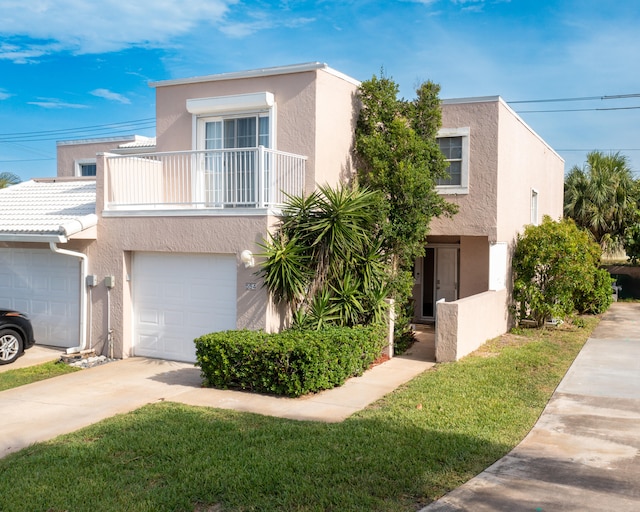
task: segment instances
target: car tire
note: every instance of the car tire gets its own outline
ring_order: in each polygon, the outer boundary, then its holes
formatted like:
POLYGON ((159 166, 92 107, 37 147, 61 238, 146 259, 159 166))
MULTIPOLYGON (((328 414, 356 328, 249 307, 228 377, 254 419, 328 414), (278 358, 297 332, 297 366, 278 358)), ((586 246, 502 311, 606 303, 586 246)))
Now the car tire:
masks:
POLYGON ((11 329, 0 329, 0 365, 9 364, 13 362, 19 357, 23 350, 24 343, 22 337, 15 331, 11 329))

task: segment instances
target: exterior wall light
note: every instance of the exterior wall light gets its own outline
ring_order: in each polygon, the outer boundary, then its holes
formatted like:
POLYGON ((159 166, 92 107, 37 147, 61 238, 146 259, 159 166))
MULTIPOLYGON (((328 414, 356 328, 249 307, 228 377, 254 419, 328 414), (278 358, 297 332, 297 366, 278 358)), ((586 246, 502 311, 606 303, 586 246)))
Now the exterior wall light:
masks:
POLYGON ((246 269, 247 268, 252 268, 255 266, 255 262, 253 254, 250 250, 245 250, 240 253, 240 258, 246 269))

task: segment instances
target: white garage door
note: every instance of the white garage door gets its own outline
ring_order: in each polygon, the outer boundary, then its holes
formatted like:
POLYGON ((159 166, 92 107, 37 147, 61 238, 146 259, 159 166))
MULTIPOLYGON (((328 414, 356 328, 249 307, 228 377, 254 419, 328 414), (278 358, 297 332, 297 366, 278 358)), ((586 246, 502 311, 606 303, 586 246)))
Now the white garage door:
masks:
POLYGON ((235 256, 162 253, 135 253, 133 263, 134 353, 138 356, 142 356, 190 362, 196 361, 194 339, 206 333, 236 328, 236 281, 237 265, 235 256))
POLYGON ((11 308, 27 313, 31 318, 37 343, 41 344, 67 348, 79 345, 79 294, 80 266, 78 258, 57 254, 47 249, 22 249, 0 248, 0 307, 11 308))

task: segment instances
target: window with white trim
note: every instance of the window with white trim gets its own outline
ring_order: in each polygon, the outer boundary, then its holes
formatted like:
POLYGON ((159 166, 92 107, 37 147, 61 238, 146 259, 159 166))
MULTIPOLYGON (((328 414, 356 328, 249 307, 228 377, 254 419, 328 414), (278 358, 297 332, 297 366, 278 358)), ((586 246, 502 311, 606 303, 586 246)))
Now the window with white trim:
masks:
POLYGON ((449 165, 446 171, 448 176, 437 179, 436 186, 437 191, 442 194, 467 194, 469 190, 469 128, 457 128, 453 129, 442 129, 438 132, 437 141, 441 151, 449 165))
POLYGON ((275 106, 275 99, 272 93, 265 92, 240 95, 187 100, 187 110, 194 115, 194 144, 197 149, 208 151, 203 156, 203 200, 207 205, 224 207, 251 206, 266 200, 269 165, 269 154, 260 159, 260 147, 272 148, 274 144, 274 129, 273 114, 275 106))
POLYGON ((531 189, 531 216, 530 220, 531 224, 532 224, 537 226, 539 224, 538 219, 538 191, 535 189, 531 189))
POLYGON ((75 173, 74 171, 75 176, 92 177, 96 177, 96 170, 97 166, 96 163, 96 159, 79 159, 74 161, 75 173))
MULTIPOLYGON (((198 126, 199 147, 206 150, 215 150, 206 154, 204 159, 205 199, 206 205, 227 207, 236 206, 252 206, 258 202, 258 184, 261 180, 266 183, 267 176, 259 176, 260 166, 258 148, 261 146, 269 149, 271 138, 269 113, 258 113, 250 115, 244 114, 199 119, 198 126)), ((264 167, 268 167, 268 157, 263 160, 264 167)), ((269 170, 262 168, 263 175, 269 170)))

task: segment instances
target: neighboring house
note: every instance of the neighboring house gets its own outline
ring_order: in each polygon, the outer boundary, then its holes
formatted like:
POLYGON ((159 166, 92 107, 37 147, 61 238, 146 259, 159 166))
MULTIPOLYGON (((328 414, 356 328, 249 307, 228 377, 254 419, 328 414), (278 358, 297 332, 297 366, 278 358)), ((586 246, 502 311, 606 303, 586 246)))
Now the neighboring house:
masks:
MULTIPOLYGON (((0 304, 26 310, 33 318, 38 342, 66 347, 89 348, 117 357, 136 355, 187 361, 195 361, 193 339, 203 333, 234 328, 277 330, 284 326, 286 316, 273 305, 256 275, 254 264, 262 242, 278 220, 278 209, 288 194, 310 193, 318 184, 335 184, 351 175, 354 128, 357 115, 356 94, 359 82, 320 63, 306 64, 153 83, 157 99, 157 138, 99 139, 58 143, 58 178, 28 182, 0 192, 0 304), (9 223, 9 212, 17 199, 22 208, 9 223), (63 287, 68 293, 59 299, 47 290, 63 287), (22 289, 33 298, 21 302, 16 291, 22 289), (58 313, 64 303, 66 317, 58 313)), ((561 215, 563 161, 498 98, 443 104, 442 148, 460 172, 440 188, 461 206, 457 217, 434 221, 426 258, 416 265, 416 321, 439 321, 438 336, 450 325, 454 336, 464 336, 466 299, 482 303, 484 294, 491 308, 500 310, 498 330, 506 330, 508 320, 506 311, 509 256, 516 232, 531 220, 521 213, 522 199, 538 193, 537 214, 561 215), (454 301, 434 311, 432 303, 442 297, 454 301)), ((443 359, 459 357, 461 351, 441 352, 443 359)))
POLYGON ((57 141, 57 177, 96 177, 97 153, 108 151, 119 154, 124 154, 145 151, 153 151, 155 147, 155 138, 134 135, 129 136, 98 138, 83 140, 57 141))

